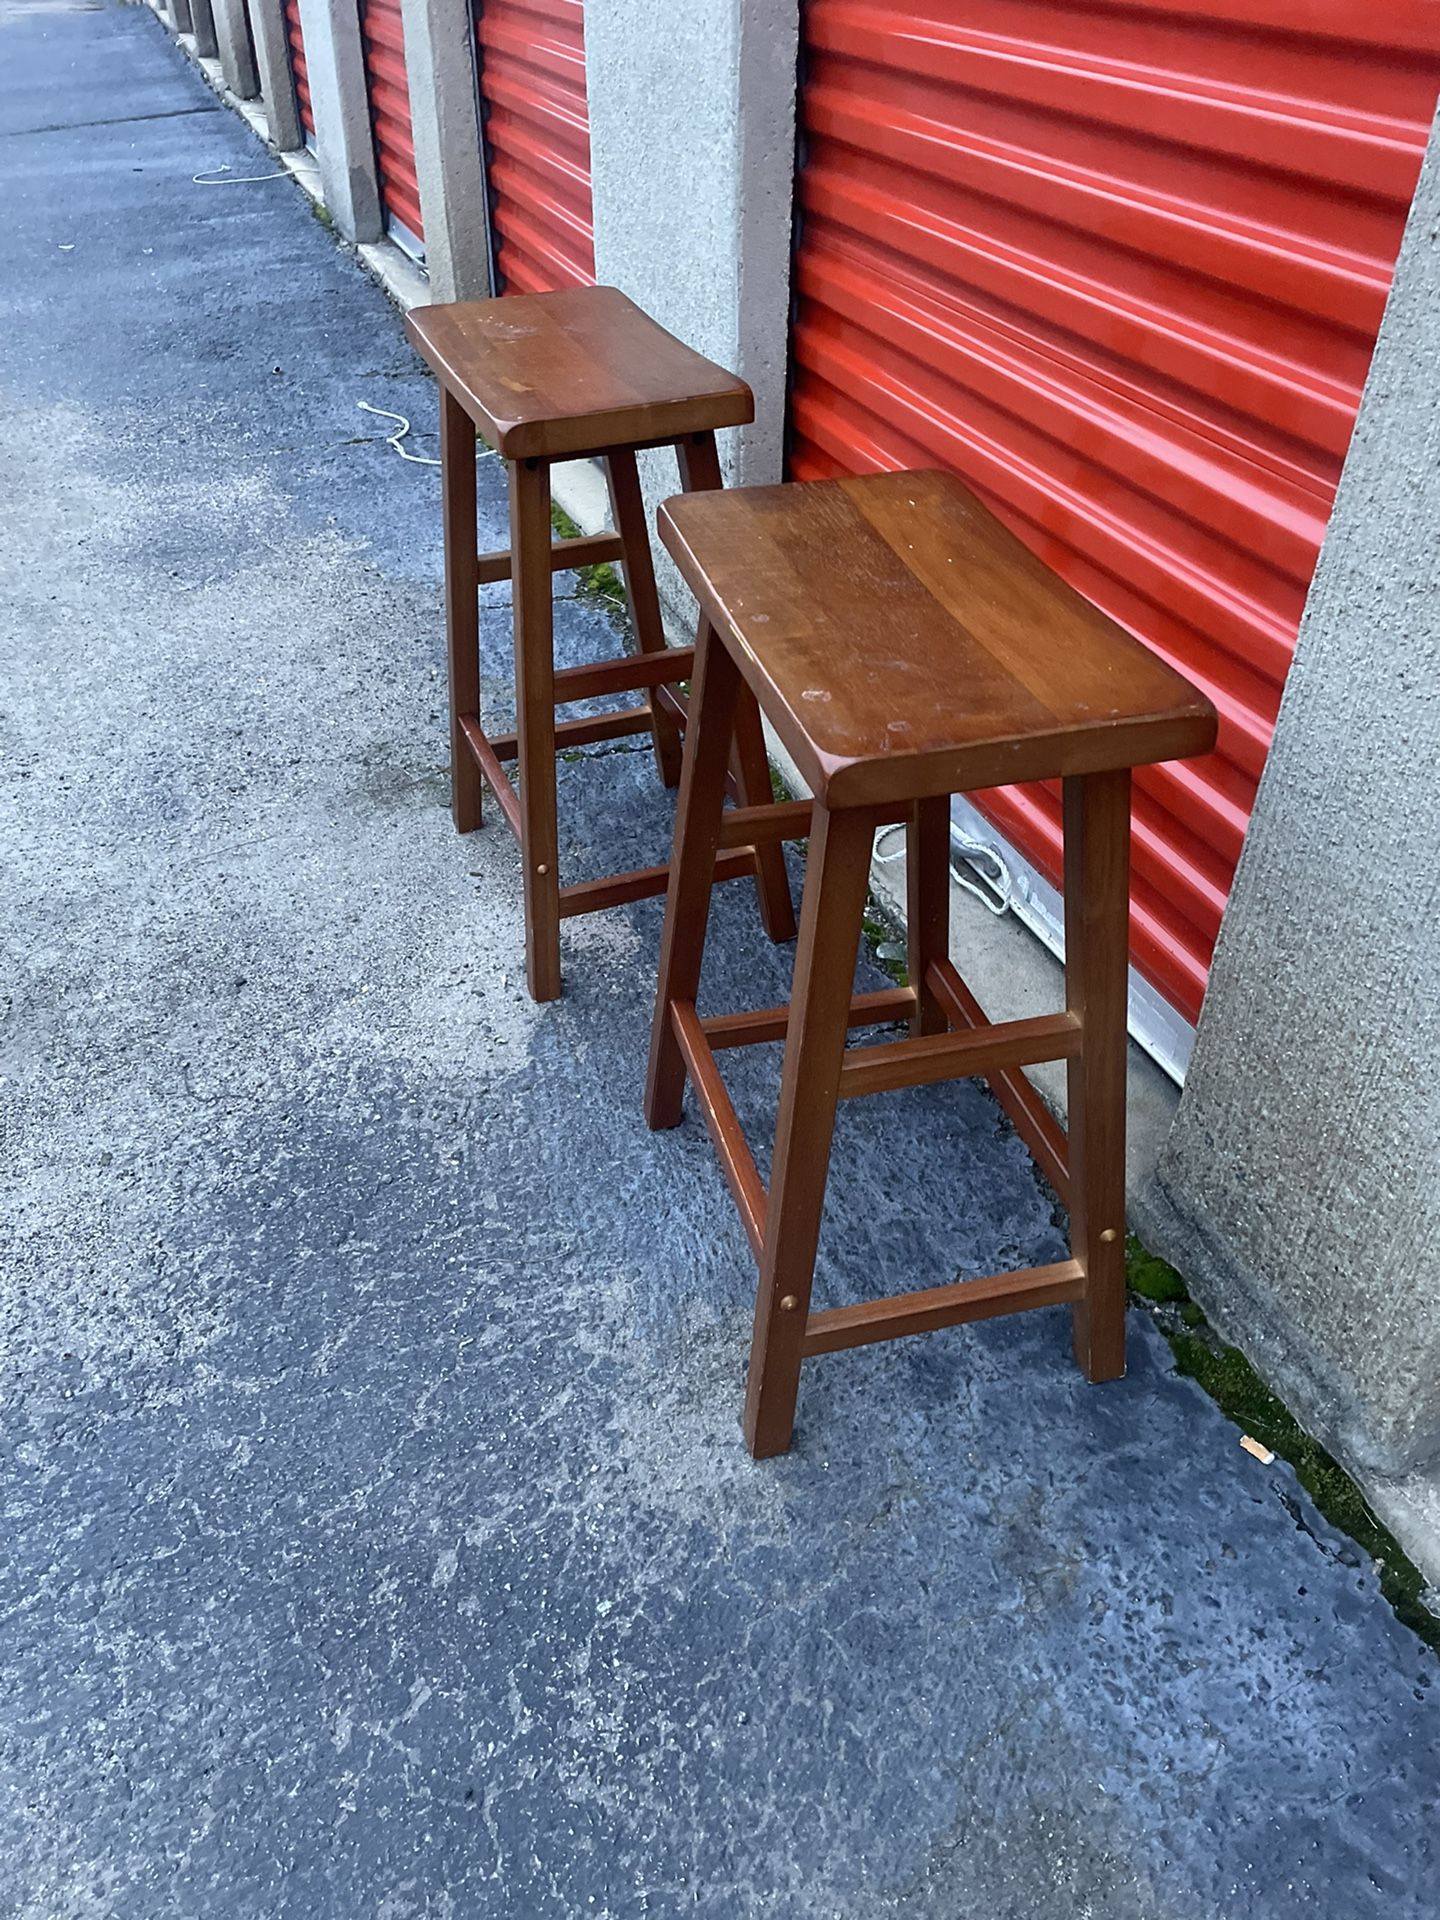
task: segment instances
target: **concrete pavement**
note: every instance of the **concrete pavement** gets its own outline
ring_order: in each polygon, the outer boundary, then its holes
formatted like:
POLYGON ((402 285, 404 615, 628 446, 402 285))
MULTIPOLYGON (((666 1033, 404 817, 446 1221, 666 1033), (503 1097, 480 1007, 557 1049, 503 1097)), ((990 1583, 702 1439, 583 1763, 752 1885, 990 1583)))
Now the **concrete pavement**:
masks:
MULTIPOLYGON (((1075 1374, 1060 1311, 825 1359, 808 1371, 795 1452, 757 1468, 736 1428, 754 1272, 701 1126, 650 1137, 637 1103, 660 912, 654 903, 566 927, 567 998, 541 1011, 522 992, 517 856, 501 828, 459 841, 447 820, 436 474, 395 458, 361 398, 434 431, 434 395, 389 305, 284 179, 206 188, 192 175, 272 169, 140 7, 19 8, 0 18, 0 141, 13 266, 0 290, 6 1009, 0 1646, 0 1911, 30 1920, 388 1920, 601 1915, 1147 1920, 1434 1915, 1438 1870, 1436 1659, 1392 1619, 1354 1548, 1317 1517, 1283 1465, 1262 1468, 1137 1317, 1127 1381, 1095 1391, 1075 1374)), ((830 1302, 1056 1256, 1055 1205, 983 1091, 952 1086, 845 1108, 820 1276, 830 1302)), ((643 752, 609 750, 562 767, 569 872, 663 855, 670 809, 643 752)), ((709 981, 716 1006, 780 998, 787 956, 766 945, 745 887, 718 897, 709 981)), ((769 1048, 734 1060, 741 1115, 762 1130, 777 1066, 769 1048)), ((567 659, 611 645, 600 610, 567 598, 558 628, 567 659)), ((487 589, 494 711, 509 696, 501 592, 487 589)), ((502 474, 481 466, 490 541, 502 538, 502 474)))

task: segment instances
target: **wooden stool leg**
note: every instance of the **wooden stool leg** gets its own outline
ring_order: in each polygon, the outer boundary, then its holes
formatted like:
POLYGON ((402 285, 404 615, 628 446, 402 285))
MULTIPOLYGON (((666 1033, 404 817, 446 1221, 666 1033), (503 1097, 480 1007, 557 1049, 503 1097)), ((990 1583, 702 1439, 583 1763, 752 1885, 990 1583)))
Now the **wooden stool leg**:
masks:
POLYGON ((1125 1150, 1128 958, 1130 774, 1125 770, 1066 778, 1063 785, 1066 1006, 1083 1022, 1082 1051, 1068 1063, 1071 1246, 1073 1257, 1086 1270, 1085 1294, 1073 1311, 1075 1357, 1091 1382, 1117 1378, 1125 1371, 1125 1150))
POLYGON ((914 1036, 946 1033, 949 1024, 946 1014, 927 981, 928 970, 933 961, 948 959, 949 946, 950 873, 949 868, 950 830, 949 796, 935 796, 914 804, 907 826, 906 857, 907 907, 907 968, 910 985, 918 995, 910 1029, 914 1036))
POLYGON ((482 778, 461 726, 464 719, 479 721, 480 683, 476 499, 476 431, 470 416, 448 390, 441 389, 440 442, 447 648, 451 746, 451 807, 456 830, 464 834, 482 826, 482 778))
MULTIPOLYGON (((742 682, 736 703, 732 765, 738 802, 746 807, 771 804, 773 797, 760 715, 754 694, 742 682)), ((794 909, 781 845, 774 843, 756 851, 756 884, 761 921, 769 938, 778 943, 794 938, 796 930, 794 909)), ((714 434, 703 432, 675 444, 682 487, 687 491, 720 489, 723 482, 714 434)))
POLYGON ((726 786, 726 769, 740 678, 736 665, 704 619, 697 638, 688 745, 684 760, 665 909, 645 1103, 647 1125, 656 1130, 677 1126, 681 1117, 685 1072, 684 1061, 671 1022, 672 1001, 694 1002, 699 982, 726 786))
MULTIPOLYGON (((623 574, 629 608, 640 651, 649 654, 665 651, 664 633, 654 574, 653 559, 636 459, 634 452, 623 449, 607 456, 605 465, 615 527, 624 545, 623 574)), ((665 787, 675 787, 680 779, 682 746, 676 721, 661 708, 653 691, 646 695, 657 762, 665 787)))
POLYGON ((831 813, 817 805, 811 837, 786 1041, 744 1419, 746 1442, 757 1459, 783 1453, 790 1445, 852 989, 869 876, 874 827, 871 814, 861 811, 831 813))
POLYGON ((549 465, 545 461, 512 461, 509 470, 521 845, 528 987, 535 1001, 548 1001, 560 996, 558 847, 555 754, 553 631, 549 465))
MULTIPOLYGON (((739 805, 750 807, 774 804, 760 712, 754 695, 742 681, 736 702, 731 759, 739 805)), ((756 887, 760 917, 766 934, 774 943, 783 943, 796 937, 796 918, 781 844, 773 842, 756 850, 756 887)))

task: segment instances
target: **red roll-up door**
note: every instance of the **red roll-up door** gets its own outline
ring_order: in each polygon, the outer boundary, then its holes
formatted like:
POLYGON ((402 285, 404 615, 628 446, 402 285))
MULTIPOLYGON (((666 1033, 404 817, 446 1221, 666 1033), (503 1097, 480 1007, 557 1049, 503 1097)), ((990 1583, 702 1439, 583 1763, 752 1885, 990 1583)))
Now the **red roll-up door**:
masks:
POLYGON ((419 198, 400 0, 360 0, 360 21, 371 121, 374 135, 381 202, 388 230, 414 253, 423 250, 423 224, 419 198))
MULTIPOLYGON (((1219 751, 1205 761, 1139 773, 1134 811, 1133 961, 1176 1008, 1194 1020, 1371 353, 1440 83, 1440 6, 1420 0, 1106 0, 803 0, 802 121, 790 414, 793 476, 943 464, 965 476, 1048 563, 1207 690, 1222 713, 1219 751)), ((976 797, 1007 838, 1054 882, 1061 872, 1058 792, 1028 786, 976 797)))
POLYGON ((582 0, 480 0, 477 22, 489 200, 497 276, 503 292, 522 293, 593 284, 595 273, 582 0))
POLYGON ((310 96, 298 0, 284 0, 284 13, 291 71, 299 120, 308 143, 313 145, 315 130, 313 111, 310 96))

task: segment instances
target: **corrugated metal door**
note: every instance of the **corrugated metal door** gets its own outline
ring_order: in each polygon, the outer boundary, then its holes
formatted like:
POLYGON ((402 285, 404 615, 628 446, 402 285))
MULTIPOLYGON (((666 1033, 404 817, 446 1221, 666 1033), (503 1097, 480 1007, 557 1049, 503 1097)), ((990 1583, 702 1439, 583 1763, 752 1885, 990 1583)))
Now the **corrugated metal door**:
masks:
POLYGON ((360 21, 372 126, 374 134, 381 203, 388 230, 409 252, 423 254, 423 225, 419 199, 400 0, 360 0, 360 21))
POLYGON ((291 70, 299 119, 308 144, 313 146, 315 131, 313 111, 310 96, 298 0, 284 0, 284 11, 291 70))
POLYGON ((498 284, 502 292, 525 293, 594 283, 595 271, 582 0, 480 0, 476 20, 492 238, 498 284))
MULTIPOLYGON (((1174 1006, 1194 1020, 1377 329, 1440 80, 1440 7, 1422 0, 1105 0, 804 0, 802 114, 790 421, 794 477, 941 463, 964 475, 1049 563, 1208 691, 1221 711, 1220 750, 1206 761, 1138 775, 1134 821, 1133 960, 1174 1006)), ((1024 787, 979 796, 983 809, 1050 880, 1061 869, 1058 793, 1024 787)))

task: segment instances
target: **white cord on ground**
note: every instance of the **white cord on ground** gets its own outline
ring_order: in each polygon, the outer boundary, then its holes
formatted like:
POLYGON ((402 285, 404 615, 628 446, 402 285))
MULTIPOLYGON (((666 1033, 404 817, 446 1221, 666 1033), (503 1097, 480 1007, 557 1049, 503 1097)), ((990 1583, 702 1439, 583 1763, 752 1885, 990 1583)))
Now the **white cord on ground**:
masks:
POLYGON ((392 435, 386 436, 388 443, 401 458, 413 463, 440 466, 440 460, 406 451, 399 443, 412 431, 408 417, 394 411, 376 408, 363 400, 357 403, 357 408, 371 414, 396 420, 400 423, 398 430, 392 435))
MULTIPOLYGON (((950 837, 951 849, 973 870, 983 863, 994 867, 994 879, 982 872, 973 876, 959 870, 954 857, 949 864, 950 877, 955 884, 978 899, 992 913, 1001 917, 1010 909, 1013 883, 1009 867, 999 849, 991 843, 973 838, 958 831, 952 823, 950 837)), ((881 851, 890 835, 904 832, 904 823, 892 823, 877 834, 874 857, 879 864, 886 864, 901 857, 904 848, 898 847, 892 851, 881 851)))
POLYGON ((255 176, 232 176, 228 164, 218 168, 207 170, 208 174, 217 174, 229 177, 219 178, 208 177, 204 174, 192 175, 192 183, 204 185, 239 184, 264 181, 286 177, 284 170, 255 176))

